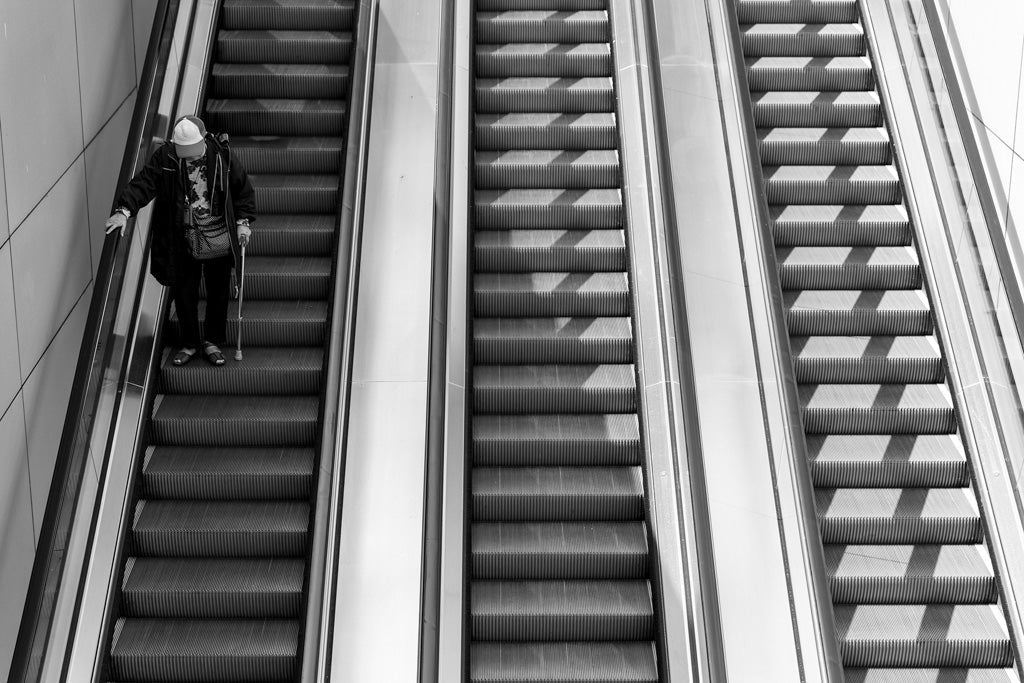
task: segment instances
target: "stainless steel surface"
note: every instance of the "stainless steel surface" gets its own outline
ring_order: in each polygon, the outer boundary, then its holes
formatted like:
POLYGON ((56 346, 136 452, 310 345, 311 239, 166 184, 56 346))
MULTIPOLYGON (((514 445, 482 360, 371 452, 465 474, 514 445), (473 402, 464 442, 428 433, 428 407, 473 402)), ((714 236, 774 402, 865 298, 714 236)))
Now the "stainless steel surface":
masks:
POLYGON ((366 190, 366 160, 378 12, 378 0, 363 0, 357 10, 356 53, 352 63, 353 79, 348 104, 350 113, 346 138, 348 144, 344 166, 343 206, 330 320, 334 321, 329 342, 327 367, 334 369, 326 379, 322 445, 314 526, 314 541, 309 579, 301 680, 309 683, 328 680, 333 649, 334 605, 338 567, 338 538, 342 500, 350 381, 352 369, 356 301, 363 222, 363 202, 366 190))
MULTIPOLYGON (((1024 593, 1024 513, 1020 498, 1021 471, 1024 466, 1024 426, 1017 387, 1021 378, 1022 339, 1009 306, 999 311, 999 296, 1012 297, 1006 286, 1017 274, 1001 270, 995 251, 1007 246, 992 244, 990 217, 971 213, 961 189, 987 180, 975 177, 976 167, 963 163, 957 168, 949 157, 950 150, 965 144, 963 129, 957 126, 949 101, 936 96, 935 89, 948 75, 927 42, 935 40, 922 11, 915 11, 912 4, 887 0, 867 0, 862 4, 865 21, 871 28, 874 56, 881 68, 880 88, 893 130, 893 141, 908 184, 908 205, 916 215, 915 226, 935 310, 939 336, 945 350, 953 397, 971 456, 974 482, 978 495, 1014 645, 1016 671, 1021 675, 1024 614, 1019 600, 1024 593)), ((959 87, 955 82, 946 82, 945 89, 959 87)))
POLYGON ((331 681, 380 680, 411 681, 417 676, 420 623, 421 567, 427 403, 427 375, 434 162, 440 1, 419 3, 414 7, 395 0, 381 0, 368 152, 353 367, 339 550, 331 681))
POLYGON ((841 680, 830 612, 827 579, 823 574, 813 503, 806 485, 806 462, 793 437, 793 423, 800 424, 786 381, 776 319, 772 317, 771 264, 759 244, 762 225, 747 138, 745 101, 736 86, 743 74, 730 41, 733 29, 725 2, 697 3, 686 8, 655 0, 649 7, 657 32, 665 133, 665 166, 675 212, 674 243, 690 331, 691 355, 686 359, 696 387, 701 445, 709 456, 705 475, 714 543, 714 560, 721 610, 721 667, 713 680, 841 680))
MULTIPOLYGON (((104 400, 100 407, 111 412, 97 416, 97 424, 111 424, 110 433, 97 432, 91 448, 95 457, 107 457, 106 476, 99 483, 99 497, 91 504, 83 501, 80 519, 91 519, 97 506, 91 554, 86 558, 85 575, 79 613, 85 617, 78 620, 64 674, 64 680, 83 681, 94 680, 102 664, 106 613, 118 562, 119 541, 126 518, 131 476, 134 472, 135 452, 145 420, 145 392, 153 361, 159 351, 156 345, 158 321, 164 306, 164 288, 147 273, 149 262, 146 248, 151 207, 139 212, 132 238, 131 255, 124 282, 144 282, 142 293, 127 285, 123 290, 114 334, 124 350, 111 362, 109 390, 119 394, 120 400, 104 400)), ((174 46, 180 46, 194 30, 192 45, 202 44, 180 60, 181 75, 165 80, 159 111, 169 121, 181 114, 198 112, 198 93, 185 90, 177 81, 186 79, 184 71, 197 69, 207 58, 206 44, 213 34, 214 4, 212 0, 183 1, 175 30, 174 46)))
POLYGON ((657 554, 654 588, 661 598, 662 635, 662 677, 672 681, 714 680, 707 650, 719 641, 715 584, 700 575, 712 573, 713 563, 700 564, 711 552, 709 523, 693 500, 696 496, 707 501, 702 479, 682 466, 703 457, 703 453, 688 452, 688 444, 694 444, 696 407, 684 404, 679 361, 672 342, 687 331, 679 329, 672 301, 671 273, 667 256, 665 202, 655 129, 649 41, 655 39, 643 14, 643 3, 611 4, 610 13, 616 41, 612 44, 620 94, 618 100, 627 224, 631 226, 629 245, 633 270, 634 313, 638 371, 641 384, 641 412, 647 458, 650 535, 657 554))
POLYGON ((450 197, 449 276, 448 293, 445 424, 445 466, 443 472, 441 542, 440 611, 438 617, 438 656, 437 681, 464 681, 465 671, 464 641, 465 607, 463 600, 465 537, 465 500, 467 481, 466 406, 467 356, 467 314, 470 183, 471 90, 470 73, 472 0, 456 0, 454 10, 455 41, 452 67, 451 168, 450 197))

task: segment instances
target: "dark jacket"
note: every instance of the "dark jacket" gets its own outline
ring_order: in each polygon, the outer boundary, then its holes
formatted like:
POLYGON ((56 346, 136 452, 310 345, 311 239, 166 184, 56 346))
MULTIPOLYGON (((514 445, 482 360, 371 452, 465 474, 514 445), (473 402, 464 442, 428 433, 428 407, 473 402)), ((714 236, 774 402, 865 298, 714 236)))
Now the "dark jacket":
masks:
MULTIPOLYGON (((173 144, 167 141, 154 152, 146 165, 125 187, 113 208, 126 207, 134 215, 151 201, 155 199, 151 228, 151 272, 162 285, 171 286, 175 283, 179 260, 188 255, 185 234, 186 189, 187 178, 185 164, 177 155, 173 144)), ((235 224, 237 219, 247 218, 252 222, 255 218, 255 194, 245 170, 232 153, 225 138, 221 140, 207 133, 206 163, 212 213, 225 215, 235 264, 239 262, 240 251, 235 224)))

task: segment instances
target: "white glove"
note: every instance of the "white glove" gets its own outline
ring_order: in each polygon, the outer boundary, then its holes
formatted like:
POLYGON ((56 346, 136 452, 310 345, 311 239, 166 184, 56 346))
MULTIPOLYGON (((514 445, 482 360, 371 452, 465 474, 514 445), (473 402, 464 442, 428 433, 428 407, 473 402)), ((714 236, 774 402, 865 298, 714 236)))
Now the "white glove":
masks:
POLYGON ((237 226, 237 234, 239 245, 242 247, 246 247, 249 241, 251 234, 251 228, 247 225, 240 222, 237 226))
POLYGON ((127 223, 127 218, 121 211, 116 211, 107 219, 105 234, 109 234, 115 230, 119 230, 122 237, 127 223))

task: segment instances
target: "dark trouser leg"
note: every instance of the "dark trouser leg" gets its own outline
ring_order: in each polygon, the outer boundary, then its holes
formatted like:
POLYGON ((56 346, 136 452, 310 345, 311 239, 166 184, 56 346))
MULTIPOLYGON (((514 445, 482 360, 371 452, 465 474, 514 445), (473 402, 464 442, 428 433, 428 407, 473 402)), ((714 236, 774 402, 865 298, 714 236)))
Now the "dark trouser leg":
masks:
POLYGON ((200 348, 202 338, 200 333, 198 319, 198 300, 201 271, 201 264, 186 254, 181 254, 178 259, 176 278, 172 291, 181 333, 181 343, 183 347, 200 348))
POLYGON ((230 284, 233 259, 231 255, 209 260, 203 262, 203 266, 206 289, 206 314, 204 323, 205 339, 210 342, 219 346, 226 342, 226 321, 228 301, 230 296, 230 284))

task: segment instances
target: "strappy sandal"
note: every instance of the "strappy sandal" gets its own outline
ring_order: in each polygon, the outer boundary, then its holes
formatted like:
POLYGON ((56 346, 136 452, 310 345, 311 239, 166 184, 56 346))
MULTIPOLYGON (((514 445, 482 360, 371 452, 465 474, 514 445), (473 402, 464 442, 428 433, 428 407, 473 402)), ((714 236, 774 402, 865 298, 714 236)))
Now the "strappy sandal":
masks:
POLYGON ((197 351, 196 349, 182 348, 173 356, 172 363, 176 366, 181 366, 187 363, 196 355, 197 351))
POLYGON ((225 357, 217 345, 208 342, 204 344, 204 355, 209 363, 215 366, 220 366, 224 365, 226 361, 225 357))

